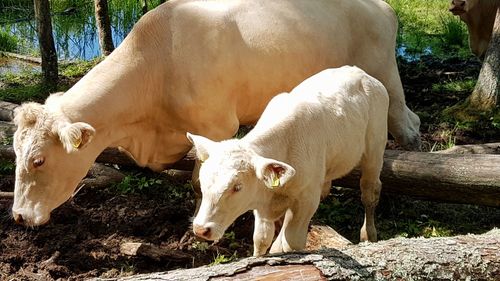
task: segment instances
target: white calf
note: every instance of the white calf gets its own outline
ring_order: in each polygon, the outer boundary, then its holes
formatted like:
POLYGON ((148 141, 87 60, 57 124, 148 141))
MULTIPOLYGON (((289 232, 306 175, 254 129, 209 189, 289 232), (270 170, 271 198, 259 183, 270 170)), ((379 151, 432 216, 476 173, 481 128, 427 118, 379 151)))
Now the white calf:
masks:
POLYGON ((186 134, 196 148, 198 157, 203 163, 200 170, 200 181, 203 198, 199 211, 193 223, 195 234, 210 240, 220 239, 227 228, 237 217, 249 210, 254 210, 255 219, 254 242, 254 256, 264 255, 271 244, 275 230, 274 222, 285 215, 282 229, 271 248, 271 253, 299 250, 305 247, 308 225, 318 206, 322 194, 328 194, 332 180, 344 176, 359 164, 362 172, 361 185, 362 199, 365 209, 365 219, 360 236, 361 240, 376 241, 377 237, 374 222, 374 211, 378 202, 381 186, 379 178, 387 136, 387 122, 389 99, 386 89, 380 82, 356 67, 345 66, 337 69, 327 69, 307 79, 289 93, 280 94, 271 100, 254 129, 245 138, 216 142, 201 136, 186 134))

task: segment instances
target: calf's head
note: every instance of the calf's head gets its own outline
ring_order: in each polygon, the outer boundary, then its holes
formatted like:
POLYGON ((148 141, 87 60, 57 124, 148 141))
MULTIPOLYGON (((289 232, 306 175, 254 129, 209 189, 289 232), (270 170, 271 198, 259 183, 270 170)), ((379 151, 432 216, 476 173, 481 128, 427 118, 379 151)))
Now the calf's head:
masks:
POLYGON ((17 127, 14 137, 14 148, 16 156, 16 177, 12 213, 16 222, 30 226, 42 225, 50 219, 50 212, 70 198, 80 180, 85 176, 88 169, 94 159, 82 151, 93 138, 95 131, 90 125, 82 122, 72 123, 61 115, 46 110, 45 106, 37 103, 27 103, 16 109, 14 121, 17 127))
POLYGON ((294 168, 285 163, 272 159, 261 157, 239 140, 231 140, 220 142, 214 142, 204 137, 187 133, 188 138, 193 144, 196 150, 197 156, 202 163, 199 174, 202 196, 202 202, 199 210, 193 222, 193 229, 196 235, 209 240, 217 240, 221 238, 228 227, 241 215, 249 210, 265 207, 265 201, 274 189, 282 188, 295 174, 294 168))

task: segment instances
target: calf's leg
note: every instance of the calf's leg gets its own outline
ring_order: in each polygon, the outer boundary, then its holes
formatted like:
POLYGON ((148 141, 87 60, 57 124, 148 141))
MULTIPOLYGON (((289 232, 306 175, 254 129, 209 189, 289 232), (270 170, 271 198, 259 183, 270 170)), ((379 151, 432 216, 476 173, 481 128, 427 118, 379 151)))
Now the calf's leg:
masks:
POLYGON ((361 192, 361 199, 365 209, 365 216, 363 225, 360 232, 360 241, 369 241, 373 242, 377 241, 377 234, 375 224, 375 210, 379 200, 381 188, 381 183, 379 178, 381 169, 383 164, 383 152, 374 153, 369 150, 371 154, 364 155, 361 161, 361 172, 362 174, 360 182, 361 192))
POLYGON ((312 188, 306 189, 311 194, 300 196, 286 213, 284 223, 279 235, 271 249, 271 253, 286 252, 301 250, 305 248, 307 237, 308 227, 311 219, 317 209, 320 201, 321 191, 319 188, 315 188, 317 192, 311 192, 312 188))
POLYGON ((255 224, 253 238, 254 245, 254 249, 253 256, 261 256, 266 254, 267 250, 271 244, 274 236, 275 226, 274 221, 263 217, 257 210, 254 210, 255 224))

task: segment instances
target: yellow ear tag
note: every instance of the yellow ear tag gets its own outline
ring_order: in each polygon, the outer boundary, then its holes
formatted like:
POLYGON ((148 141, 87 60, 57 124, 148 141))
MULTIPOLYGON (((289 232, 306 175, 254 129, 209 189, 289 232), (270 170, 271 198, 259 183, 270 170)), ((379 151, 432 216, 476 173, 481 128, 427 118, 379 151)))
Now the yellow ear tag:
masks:
POLYGON ((78 149, 80 146, 82 142, 82 140, 80 137, 79 139, 73 142, 72 145, 75 149, 78 149))
POLYGON ((274 188, 279 187, 280 183, 280 181, 279 177, 275 174, 274 173, 271 187, 274 188))

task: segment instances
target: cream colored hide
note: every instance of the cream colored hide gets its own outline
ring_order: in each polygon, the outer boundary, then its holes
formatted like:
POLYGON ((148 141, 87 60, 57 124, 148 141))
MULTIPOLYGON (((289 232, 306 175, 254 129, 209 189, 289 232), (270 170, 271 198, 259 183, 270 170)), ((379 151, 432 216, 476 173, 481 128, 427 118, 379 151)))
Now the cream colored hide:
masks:
POLYGON ((365 209, 365 221, 360 234, 361 241, 377 241, 377 236, 374 221, 374 214, 382 185, 379 179, 387 137, 387 115, 389 103, 388 94, 381 83, 358 68, 345 66, 341 68, 324 70, 308 79, 292 90, 290 94, 283 93, 272 99, 254 129, 242 139, 235 139, 219 142, 214 142, 202 136, 187 134, 197 150, 197 156, 203 161, 199 176, 202 193, 202 201, 200 209, 192 225, 196 235, 211 240, 220 239, 227 228, 239 216, 249 210, 254 210, 255 219, 254 242, 254 256, 264 255, 271 244, 275 230, 274 222, 285 214, 283 227, 271 248, 270 253, 286 252, 304 249, 309 221, 317 208, 322 195, 328 195, 332 180, 344 176, 359 164, 362 172, 361 185, 362 199, 365 209))
POLYGON ((492 31, 497 10, 500 6, 500 0, 452 0, 449 10, 455 15, 459 16, 461 20, 465 22, 467 26, 469 34, 469 45, 473 54, 477 55, 481 60, 483 59, 491 39, 492 31))
POLYGON ((51 98, 44 104, 26 104, 17 112, 16 121, 18 127, 15 144, 18 161, 13 212, 14 219, 27 225, 38 225, 47 221, 51 211, 69 198, 100 152, 107 147, 120 147, 127 152, 141 165, 161 170, 165 165, 180 160, 192 146, 186 138, 186 131, 204 135, 217 141, 233 137, 240 124, 254 124, 271 98, 281 92, 289 91, 306 78, 324 69, 348 64, 357 65, 385 84, 390 96, 389 130, 402 146, 417 147, 419 143, 419 118, 406 107, 395 58, 395 44, 397 21, 393 11, 385 2, 377 0, 236 0, 226 1, 172 0, 145 14, 119 47, 64 94, 51 98))

